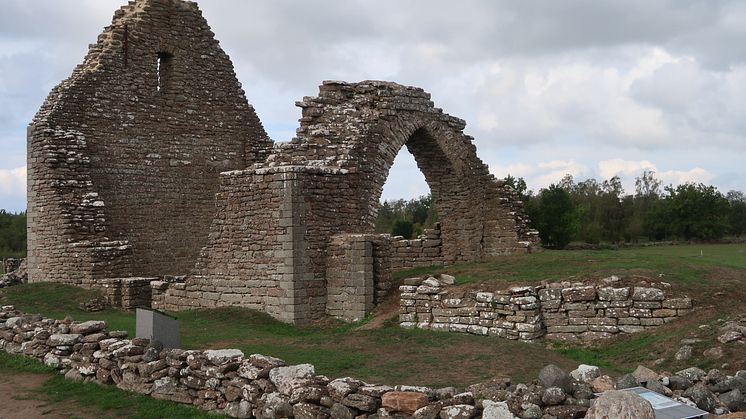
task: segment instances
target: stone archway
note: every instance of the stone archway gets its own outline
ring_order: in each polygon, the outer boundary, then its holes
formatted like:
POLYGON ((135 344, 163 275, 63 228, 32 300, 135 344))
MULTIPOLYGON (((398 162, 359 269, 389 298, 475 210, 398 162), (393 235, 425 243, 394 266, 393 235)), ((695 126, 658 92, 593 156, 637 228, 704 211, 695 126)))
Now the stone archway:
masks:
POLYGON ((494 255, 529 250, 538 241, 527 227, 527 220, 512 190, 495 180, 477 154, 471 138, 463 133, 465 122, 436 108, 422 89, 385 82, 366 81, 358 83, 324 82, 318 97, 306 98, 297 104, 304 110, 295 140, 278 146, 266 161, 245 170, 223 173, 217 198, 218 209, 193 277, 175 293, 154 296, 156 306, 168 309, 225 305, 240 305, 261 309, 286 322, 301 323, 329 314, 354 319, 371 308, 378 285, 390 274, 385 264, 390 252, 388 240, 372 233, 382 187, 398 151, 405 145, 414 156, 432 190, 441 219, 442 262, 475 260, 494 255))

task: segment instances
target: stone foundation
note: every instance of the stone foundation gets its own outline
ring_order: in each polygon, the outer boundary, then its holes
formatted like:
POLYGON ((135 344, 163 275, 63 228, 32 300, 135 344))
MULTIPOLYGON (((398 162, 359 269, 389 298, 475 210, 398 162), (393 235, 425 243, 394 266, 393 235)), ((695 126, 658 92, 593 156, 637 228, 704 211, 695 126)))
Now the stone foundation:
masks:
POLYGON ((400 326, 406 328, 416 328, 494 336, 525 341, 532 341, 544 336, 548 339, 572 342, 590 341, 607 338, 620 333, 634 333, 659 326, 689 312, 692 307, 691 299, 686 297, 678 298, 668 297, 662 289, 649 287, 626 287, 550 284, 546 286, 535 286, 515 287, 493 292, 465 291, 452 291, 447 288, 447 282, 433 276, 424 280, 417 278, 405 280, 405 285, 400 286, 400 326))

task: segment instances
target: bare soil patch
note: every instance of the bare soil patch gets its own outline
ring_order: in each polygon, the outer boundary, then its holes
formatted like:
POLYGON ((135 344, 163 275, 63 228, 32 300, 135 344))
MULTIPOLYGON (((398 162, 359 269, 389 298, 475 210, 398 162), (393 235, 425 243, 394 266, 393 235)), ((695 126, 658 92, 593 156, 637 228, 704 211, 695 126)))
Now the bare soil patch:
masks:
POLYGON ((45 374, 13 373, 4 370, 0 376, 0 419, 26 419, 35 418, 58 419, 81 418, 94 418, 101 417, 82 410, 71 402, 63 403, 51 403, 45 400, 43 395, 34 391, 40 388, 49 377, 45 374))

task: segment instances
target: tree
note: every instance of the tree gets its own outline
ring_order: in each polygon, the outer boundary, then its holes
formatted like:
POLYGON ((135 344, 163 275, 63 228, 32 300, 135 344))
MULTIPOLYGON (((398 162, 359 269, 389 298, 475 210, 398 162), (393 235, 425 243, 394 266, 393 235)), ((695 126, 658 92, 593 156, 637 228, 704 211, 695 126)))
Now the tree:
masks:
POLYGON ((408 220, 399 219, 394 222, 391 232, 392 236, 401 236, 407 239, 411 239, 414 231, 414 226, 412 222, 408 220))
POLYGON ((697 184, 688 183, 675 187, 666 187, 669 196, 667 197, 671 219, 671 228, 674 234, 687 240, 696 239, 713 239, 723 237, 728 229, 729 225, 727 216, 730 208, 727 199, 713 186, 708 186, 701 183, 697 184))
POLYGON ((729 204, 728 223, 729 221, 729 233, 739 237, 746 232, 746 196, 743 192, 731 190, 726 194, 726 198, 729 204))
POLYGON ((660 195, 660 188, 661 182, 655 178, 655 172, 652 170, 645 169, 640 176, 635 178, 635 185, 636 189, 635 194, 635 198, 658 198, 660 195))
POLYGON ((575 209, 568 191, 557 185, 552 185, 546 189, 542 189, 538 196, 537 206, 534 212, 535 223, 538 228, 541 240, 545 246, 561 249, 567 246, 571 240, 575 229, 575 221, 574 216, 575 209))

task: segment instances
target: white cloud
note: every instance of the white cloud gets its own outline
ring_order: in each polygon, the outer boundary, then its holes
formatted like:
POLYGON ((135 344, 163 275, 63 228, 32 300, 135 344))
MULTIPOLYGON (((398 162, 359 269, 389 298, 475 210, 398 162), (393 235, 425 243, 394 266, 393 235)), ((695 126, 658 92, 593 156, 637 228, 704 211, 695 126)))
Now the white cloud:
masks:
POLYGON ((25 166, 14 168, 15 169, 0 169, 0 196, 7 196, 12 197, 25 196, 26 192, 27 171, 25 166))
POLYGON ((602 179, 609 179, 614 176, 623 175, 627 176, 640 174, 644 170, 649 170, 658 171, 654 164, 647 160, 634 161, 617 158, 618 159, 603 160, 598 163, 599 170, 599 174, 602 179))

